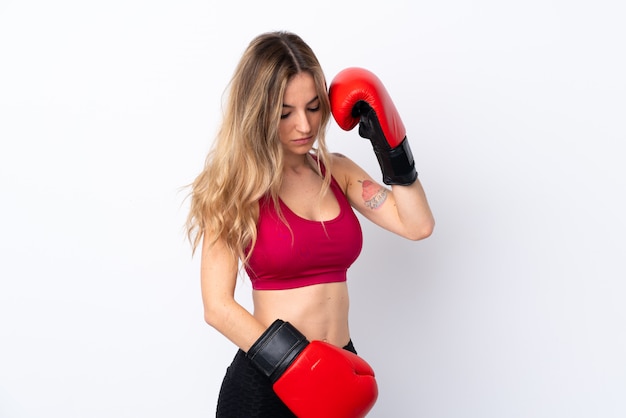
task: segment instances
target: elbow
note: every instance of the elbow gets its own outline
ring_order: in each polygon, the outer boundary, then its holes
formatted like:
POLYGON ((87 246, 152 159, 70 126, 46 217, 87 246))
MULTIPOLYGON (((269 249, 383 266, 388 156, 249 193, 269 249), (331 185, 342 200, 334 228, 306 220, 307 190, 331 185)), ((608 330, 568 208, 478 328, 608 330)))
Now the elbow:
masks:
POLYGON ((217 321, 217 317, 214 312, 205 308, 204 313, 204 321, 209 325, 214 328, 219 321, 217 321))
POLYGON ((430 220, 421 224, 417 227, 412 229, 406 236, 406 238, 413 241, 417 241, 425 239, 431 236, 434 230, 435 223, 434 219, 430 219, 430 220))
POLYGON ((215 314, 217 313, 213 311, 205 308, 204 311, 204 321, 210 326, 214 328, 216 328, 216 326, 219 322, 217 318, 219 316, 215 314))
POLYGON ((222 306, 215 303, 205 302, 204 307, 204 319, 207 324, 214 328, 219 329, 225 315, 224 309, 219 307, 222 306))

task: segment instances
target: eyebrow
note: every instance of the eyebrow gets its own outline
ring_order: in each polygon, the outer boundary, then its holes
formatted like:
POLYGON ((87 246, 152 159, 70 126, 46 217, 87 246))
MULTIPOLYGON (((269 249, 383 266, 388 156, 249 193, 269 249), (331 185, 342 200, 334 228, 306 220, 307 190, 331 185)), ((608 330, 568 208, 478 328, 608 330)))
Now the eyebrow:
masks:
MULTIPOLYGON (((311 104, 317 100, 319 100, 319 96, 315 96, 315 97, 308 102, 307 101, 307 106, 311 104)), ((282 107, 283 106, 285 108, 294 108, 295 106, 283 103, 282 107)))

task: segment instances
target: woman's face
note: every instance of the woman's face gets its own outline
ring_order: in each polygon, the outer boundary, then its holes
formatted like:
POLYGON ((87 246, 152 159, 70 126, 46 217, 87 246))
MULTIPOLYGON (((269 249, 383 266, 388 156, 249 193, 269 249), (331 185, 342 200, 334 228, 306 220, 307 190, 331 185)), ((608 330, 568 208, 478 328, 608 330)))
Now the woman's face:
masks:
POLYGON ((286 153, 299 154, 304 154, 309 152, 313 145, 319 131, 321 122, 322 115, 320 111, 320 102, 312 75, 305 72, 296 75, 287 83, 283 99, 281 118, 279 124, 279 138, 286 153))

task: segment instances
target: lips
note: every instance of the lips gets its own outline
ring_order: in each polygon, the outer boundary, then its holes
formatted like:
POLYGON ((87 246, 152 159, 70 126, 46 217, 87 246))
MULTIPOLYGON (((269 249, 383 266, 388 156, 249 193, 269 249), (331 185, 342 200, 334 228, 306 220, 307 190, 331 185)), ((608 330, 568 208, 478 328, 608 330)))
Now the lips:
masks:
POLYGON ((308 137, 304 138, 300 138, 292 140, 291 142, 300 145, 309 143, 313 138, 314 137, 308 137))

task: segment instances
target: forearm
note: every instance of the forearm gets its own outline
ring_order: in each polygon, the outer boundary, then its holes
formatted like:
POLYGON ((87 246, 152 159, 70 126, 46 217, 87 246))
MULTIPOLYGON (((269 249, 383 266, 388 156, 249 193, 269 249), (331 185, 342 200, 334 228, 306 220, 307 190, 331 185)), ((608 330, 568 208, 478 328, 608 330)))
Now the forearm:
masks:
POLYGON ((434 218, 421 182, 417 179, 413 184, 405 186, 397 185, 392 185, 392 191, 399 220, 405 231, 405 236, 410 239, 414 240, 418 240, 426 238, 431 235, 435 223, 434 218))
POLYGON ((267 327, 262 324, 248 311, 234 300, 229 300, 225 301, 217 301, 214 303, 205 303, 205 321, 241 349, 246 352, 265 330, 267 327))
POLYGON ((238 259, 228 248, 222 240, 213 241, 206 234, 204 238, 201 268, 201 287, 205 321, 223 335, 246 352, 254 342, 263 332, 265 328, 254 316, 236 301, 234 295, 238 274, 238 259))

